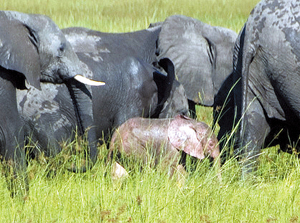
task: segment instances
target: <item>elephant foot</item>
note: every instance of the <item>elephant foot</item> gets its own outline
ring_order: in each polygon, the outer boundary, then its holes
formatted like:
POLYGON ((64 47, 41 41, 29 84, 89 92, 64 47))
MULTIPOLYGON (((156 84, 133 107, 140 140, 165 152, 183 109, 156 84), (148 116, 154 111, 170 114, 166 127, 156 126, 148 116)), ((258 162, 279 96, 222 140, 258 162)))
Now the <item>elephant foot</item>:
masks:
POLYGON ((121 165, 116 162, 115 161, 112 165, 111 174, 112 179, 114 182, 117 181, 126 179, 128 177, 128 173, 121 165))
POLYGON ((182 166, 181 164, 177 166, 174 173, 177 178, 177 184, 179 188, 182 188, 184 186, 186 179, 186 178, 188 174, 185 169, 183 165, 182 166))
POLYGON ((241 170, 241 180, 249 182, 255 181, 256 164, 256 160, 247 159, 246 161, 241 164, 242 165, 241 170))

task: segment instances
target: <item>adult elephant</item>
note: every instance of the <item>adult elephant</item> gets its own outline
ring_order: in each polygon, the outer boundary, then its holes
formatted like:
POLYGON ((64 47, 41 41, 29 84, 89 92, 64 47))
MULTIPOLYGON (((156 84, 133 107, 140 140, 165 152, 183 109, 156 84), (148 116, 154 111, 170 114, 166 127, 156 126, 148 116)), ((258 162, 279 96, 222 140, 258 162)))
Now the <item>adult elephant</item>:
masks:
POLYGON ((157 38, 160 31, 160 27, 158 27, 126 33, 107 33, 79 27, 71 27, 63 30, 66 37, 79 57, 93 72, 95 80, 102 80, 107 83, 105 87, 99 89, 93 90, 94 97, 100 99, 94 105, 95 125, 97 129, 97 136, 101 135, 103 131, 119 126, 128 119, 136 116, 153 117, 167 117, 176 113, 187 114, 186 97, 184 91, 180 89, 180 85, 176 85, 173 62, 166 58, 162 58, 157 62, 156 51, 157 38), (182 103, 174 103, 172 100, 180 101, 182 103), (177 94, 178 98, 172 96, 177 94))
MULTIPOLYGON (((78 76, 83 72, 80 67, 78 58, 74 52, 61 31, 50 18, 42 15, 27 14, 11 11, 0 11, 0 82, 1 104, 0 135, 0 153, 6 163, 5 170, 8 180, 8 186, 13 195, 16 193, 21 194, 28 189, 26 173, 26 166, 24 150, 23 151, 24 139, 23 126, 17 110, 16 93, 16 88, 22 89, 26 88, 25 80, 31 85, 40 89, 40 81, 56 83, 66 83, 74 101, 75 109, 78 114, 78 124, 84 132, 93 122, 93 117, 88 107, 92 106, 89 92, 85 86, 77 81, 78 78, 88 80, 82 76, 78 76), (15 173, 10 177, 9 171, 15 173)), ((95 156, 96 148, 93 144, 95 140, 95 133, 89 131, 91 156, 95 156)))
POLYGON ((241 120, 237 133, 238 145, 236 151, 241 152, 241 155, 244 160, 243 171, 244 175, 253 170, 256 159, 259 154, 262 147, 271 144, 280 144, 281 149, 286 150, 288 145, 293 142, 292 147, 298 143, 300 131, 300 103, 298 82, 300 84, 300 51, 299 47, 300 35, 299 36, 300 24, 299 16, 300 8, 300 2, 295 0, 282 0, 276 1, 264 0, 257 4, 251 13, 237 40, 234 55, 234 66, 233 81, 239 81, 234 90, 233 98, 237 109, 237 120, 241 120))
MULTIPOLYGON (((88 73, 93 79, 105 81, 106 85, 100 88, 92 87, 92 94, 94 121, 93 127, 96 131, 97 138, 109 140, 110 132, 131 117, 174 117, 177 113, 188 114, 188 105, 184 89, 175 79, 174 66, 169 59, 161 59, 158 63, 162 71, 148 62, 155 60, 155 43, 156 37, 152 38, 156 29, 144 30, 130 33, 118 34, 103 33, 83 28, 67 28, 64 32, 88 73)), ((76 128, 75 115, 73 111, 69 109, 72 105, 69 95, 65 86, 59 86, 51 84, 42 84, 42 93, 33 88, 28 91, 18 91, 18 99, 19 111, 26 124, 26 131, 34 141, 38 141, 39 147, 48 155, 60 151, 59 142, 71 138, 73 132, 76 128), (52 96, 48 97, 49 90, 52 96)))
POLYGON ((159 35, 157 48, 158 58, 168 57, 172 60, 175 66, 176 79, 184 86, 190 105, 190 109, 194 112, 196 104, 207 106, 213 106, 218 107, 224 105, 222 100, 216 102, 215 98, 224 82, 232 72, 232 58, 234 45, 237 35, 234 31, 222 27, 212 26, 196 19, 180 15, 174 15, 167 18, 164 22, 153 24, 153 26, 162 26, 159 35))

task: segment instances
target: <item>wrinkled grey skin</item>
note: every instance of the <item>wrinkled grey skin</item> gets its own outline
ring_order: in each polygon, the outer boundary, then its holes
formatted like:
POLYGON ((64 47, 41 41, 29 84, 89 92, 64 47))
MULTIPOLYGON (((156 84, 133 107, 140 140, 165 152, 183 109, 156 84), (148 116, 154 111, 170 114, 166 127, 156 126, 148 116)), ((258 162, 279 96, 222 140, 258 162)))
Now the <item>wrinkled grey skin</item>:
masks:
POLYGON ((63 29, 64 34, 65 32, 66 37, 78 54, 83 53, 90 56, 94 60, 101 63, 102 61, 104 64, 106 55, 114 54, 114 59, 119 60, 124 57, 130 56, 141 59, 147 63, 152 63, 157 61, 155 53, 156 53, 156 45, 157 39, 161 29, 158 27, 141 30, 133 32, 121 33, 107 33, 89 29, 81 27, 72 27, 63 29))
POLYGON ((108 129, 112 129, 119 126, 128 119, 137 116, 150 117, 167 117, 170 112, 177 113, 187 114, 188 110, 187 103, 172 105, 172 111, 166 112, 161 116, 161 112, 168 104, 172 104, 169 99, 187 102, 186 96, 184 92, 179 90, 179 85, 176 85, 174 79, 174 66, 172 62, 166 58, 157 61, 155 53, 156 49, 156 43, 160 28, 155 28, 126 33, 105 33, 93 30, 77 27, 62 30, 72 45, 74 50, 78 56, 93 72, 95 80, 102 80, 106 82, 106 86, 96 91, 93 88, 93 97, 98 99, 97 103, 93 103, 95 122, 98 137, 105 135, 108 129), (175 91, 178 98, 172 97, 175 91))
POLYGON ((161 26, 161 31, 159 35, 158 48, 158 58, 168 57, 174 62, 176 77, 180 83, 184 86, 188 98, 192 106, 199 104, 206 106, 213 106, 215 97, 224 81, 232 73, 232 58, 234 45, 237 35, 234 31, 221 27, 211 26, 195 19, 181 15, 169 16, 163 23, 152 24, 157 26, 161 26))
MULTIPOLYGON (((92 106, 90 96, 85 86, 72 79, 77 74, 82 74, 78 58, 60 30, 50 18, 42 15, 27 14, 10 11, 0 11, 0 78, 1 106, 2 118, 0 121, 0 151, 1 155, 8 165, 6 165, 6 176, 12 167, 15 174, 8 182, 12 195, 16 193, 21 194, 28 190, 28 186, 27 182, 25 156, 23 148, 24 142, 24 131, 23 124, 18 114, 16 98, 16 88, 22 89, 26 88, 25 83, 25 78, 30 85, 40 89, 40 81, 56 83, 66 83, 73 98, 74 105, 79 117, 78 124, 83 131, 93 123, 93 118, 92 114, 88 108, 92 106)), ((95 135, 91 130, 90 139, 92 143, 95 139, 95 135)), ((91 150, 96 148, 91 146, 91 150)))
POLYGON ((246 176, 248 172, 253 170, 255 161, 262 147, 270 144, 280 143, 281 149, 286 150, 286 145, 290 142, 297 143, 300 131, 300 105, 299 90, 298 86, 300 82, 300 66, 299 68, 300 56, 299 44, 300 38, 299 32, 300 26, 300 1, 280 0, 278 1, 262 1, 254 8, 249 17, 237 40, 234 55, 234 72, 233 81, 241 80, 234 90, 234 101, 236 105, 238 118, 241 122, 237 134, 238 143, 237 144, 237 152, 241 152, 242 156, 245 160, 243 168, 243 172, 246 176), (279 137, 273 137, 280 132, 279 137))
POLYGON ((156 164, 161 163, 166 167, 170 167, 169 174, 172 175, 178 164, 181 156, 180 151, 184 151, 187 154, 201 160, 208 156, 212 157, 216 161, 218 160, 219 152, 218 140, 209 126, 202 122, 200 122, 182 115, 178 115, 173 118, 167 119, 148 119, 136 117, 128 120, 115 131, 112 137, 110 147, 109 157, 111 157, 114 150, 116 150, 129 156, 133 156, 141 160, 146 163, 150 157, 154 158, 156 164))
POLYGON ((67 87, 63 84, 41 83, 41 90, 31 87, 27 90, 17 90, 17 100, 19 113, 24 124, 24 128, 25 136, 32 142, 33 142, 36 148, 32 150, 30 154, 36 157, 42 152, 48 157, 53 157, 61 151, 61 143, 74 139, 77 124, 76 115, 73 106, 72 100, 67 87))
MULTIPOLYGON (((159 62, 165 70, 168 75, 163 74, 155 67, 147 61, 155 60, 155 38, 158 36, 152 31, 145 30, 131 33, 117 34, 102 33, 82 28, 71 28, 63 30, 81 61, 85 66, 86 72, 91 79, 105 81, 106 85, 99 87, 92 87, 92 95, 94 119, 93 127, 96 131, 97 138, 107 140, 110 136, 110 131, 124 123, 127 119, 138 116, 143 117, 157 116, 158 117, 174 117, 177 113, 188 114, 188 104, 184 89, 178 82, 174 80, 174 66, 168 59, 164 59, 159 62)), ((66 87, 62 85, 42 84, 42 93, 33 88, 28 91, 18 91, 18 99, 19 111, 26 124, 30 136, 36 140, 41 150, 47 154, 61 150, 58 143, 67 139, 72 139, 73 133, 76 127, 74 112, 69 109, 72 105, 66 87), (47 150, 48 145, 57 149, 47 150), (51 98, 47 95, 51 91, 51 98)))

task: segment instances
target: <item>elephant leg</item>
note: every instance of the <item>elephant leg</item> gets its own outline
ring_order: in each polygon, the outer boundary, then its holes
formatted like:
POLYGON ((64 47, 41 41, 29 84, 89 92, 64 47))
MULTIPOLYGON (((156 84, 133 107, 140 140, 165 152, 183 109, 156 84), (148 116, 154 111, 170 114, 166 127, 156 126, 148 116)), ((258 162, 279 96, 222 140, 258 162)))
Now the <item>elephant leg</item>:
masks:
POLYGON ((196 114, 196 103, 194 101, 190 100, 188 100, 188 104, 189 108, 190 117, 196 119, 197 115, 196 114))
POLYGON ((26 163, 24 147, 24 133, 23 124, 19 115, 17 107, 16 95, 16 91, 15 86, 13 81, 10 81, 11 78, 3 73, 0 73, 0 85, 1 105, 0 113, 1 111, 0 128, 0 153, 2 157, 4 172, 7 180, 8 186, 12 196, 22 196, 28 193, 28 185, 26 169, 26 163))
POLYGON ((4 157, 4 171, 9 191, 10 191, 11 195, 11 197, 18 197, 22 198, 28 194, 29 188, 27 175, 26 170, 27 165, 26 164, 25 153, 23 149, 24 148, 23 144, 20 144, 15 147, 12 152, 4 157))
POLYGON ((230 116, 229 119, 227 119, 227 122, 221 121, 223 122, 218 124, 220 124, 220 129, 218 133, 217 138, 219 143, 220 151, 220 160, 222 165, 233 156, 234 152, 233 151, 234 145, 235 131, 234 129, 235 125, 233 121, 228 121, 232 118, 230 116))
POLYGON ((182 164, 178 164, 177 166, 174 174, 178 175, 177 176, 177 183, 179 187, 180 187, 184 186, 186 179, 186 178, 188 175, 188 174, 185 169, 183 165, 182 164))
MULTIPOLYGON (((0 138, 1 138, 0 142, 1 152, 3 155, 3 166, 5 177, 6 177, 7 185, 12 197, 21 197, 21 198, 27 194, 29 189, 28 184, 28 180, 26 170, 27 166, 26 161, 24 147, 24 133, 23 129, 21 125, 10 123, 10 126, 6 128, 1 128, 0 138)), ((21 120, 18 119, 20 124, 21 120)), ((0 125, 5 123, 1 122, 0 125)))
POLYGON ((219 143, 221 159, 221 164, 223 164, 229 159, 233 156, 234 140, 235 136, 236 120, 236 116, 234 110, 234 108, 233 99, 229 99, 225 100, 224 98, 225 103, 219 101, 215 103, 213 110, 213 127, 211 128, 215 129, 217 125, 218 124, 220 128, 217 137, 219 143))
POLYGON ((176 173, 178 165, 179 165, 180 157, 181 156, 179 152, 174 148, 175 149, 170 149, 168 148, 166 153, 160 161, 162 165, 162 168, 167 171, 168 174, 171 179, 175 172, 176 173))
POLYGON ((254 96, 250 90, 248 93, 248 100, 249 104, 247 108, 245 108, 245 113, 243 119, 241 123, 240 142, 240 147, 238 151, 234 151, 241 154, 242 162, 242 177, 245 178, 251 172, 255 169, 256 160, 263 146, 266 137, 270 131, 270 127, 267 121, 265 116, 264 111, 260 103, 254 96))

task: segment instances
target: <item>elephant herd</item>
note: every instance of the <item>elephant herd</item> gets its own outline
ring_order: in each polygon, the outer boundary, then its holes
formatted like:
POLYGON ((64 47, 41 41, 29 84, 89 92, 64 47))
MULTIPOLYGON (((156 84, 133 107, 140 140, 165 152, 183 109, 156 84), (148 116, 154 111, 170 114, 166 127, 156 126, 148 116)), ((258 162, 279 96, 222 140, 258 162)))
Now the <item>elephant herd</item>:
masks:
MULTIPOLYGON (((9 11, 0 11, 0 91, 1 95, 0 150, 8 186, 12 195, 27 193, 28 187, 24 146, 29 140, 35 142, 35 148, 31 152, 36 155, 41 152, 48 156, 54 156, 61 151, 61 142, 75 137, 75 130, 80 135, 87 135, 89 159, 93 165, 96 161, 98 153, 97 144, 110 141, 110 151, 117 149, 125 154, 144 156, 145 150, 150 145, 156 155, 163 154, 174 168, 178 162, 181 151, 199 159, 209 156, 224 163, 228 156, 234 155, 243 162, 242 171, 244 177, 255 168, 255 161, 263 147, 279 144, 282 150, 288 151, 297 144, 300 132, 300 98, 298 97, 300 80, 300 16, 300 3, 295 0, 262 0, 255 7, 238 35, 230 29, 208 25, 196 19, 180 15, 169 16, 165 21, 152 24, 147 29, 126 33, 106 33, 81 27, 72 27, 60 30, 48 16, 9 11), (217 137, 212 133, 212 129, 206 124, 187 117, 195 111, 195 105, 200 105, 213 107, 214 125, 218 124, 220 129, 217 137), (234 145, 234 154, 228 153, 230 145, 234 145)), ((85 167, 74 167, 73 171, 85 171, 85 167)))

